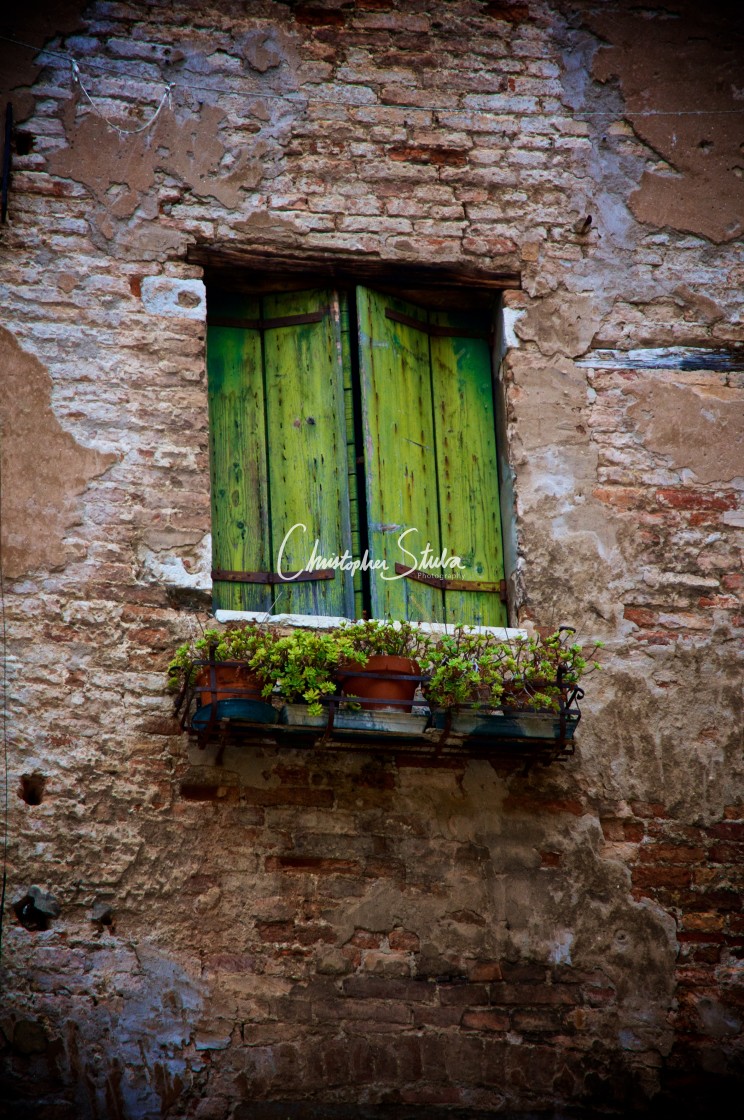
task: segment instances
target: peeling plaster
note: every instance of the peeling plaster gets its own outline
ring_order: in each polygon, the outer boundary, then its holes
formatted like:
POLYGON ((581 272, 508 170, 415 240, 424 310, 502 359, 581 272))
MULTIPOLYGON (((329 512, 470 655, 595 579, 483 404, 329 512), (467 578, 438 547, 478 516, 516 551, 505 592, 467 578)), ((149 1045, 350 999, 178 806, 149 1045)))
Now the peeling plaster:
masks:
POLYGON ((53 569, 63 567, 69 557, 64 544, 67 530, 80 522, 79 498, 91 480, 103 474, 116 459, 116 455, 103 453, 81 446, 60 424, 51 406, 52 383, 48 370, 34 357, 23 350, 10 332, 0 327, 0 366, 3 370, 6 391, 0 398, 0 428, 2 435, 3 564, 6 577, 17 578, 38 568, 53 569))
POLYGON ((630 385, 626 392, 637 399, 628 412, 646 446, 657 453, 668 456, 673 467, 679 470, 687 469, 693 471, 699 483, 724 482, 744 477, 744 403, 741 393, 734 390, 696 387, 655 381, 630 385))
POLYGON ((515 326, 515 332, 520 339, 537 342, 541 353, 547 356, 562 354, 575 357, 585 352, 589 347, 599 324, 599 319, 595 296, 590 293, 576 294, 560 291, 531 302, 523 318, 515 326))
POLYGON ((262 158, 267 150, 267 143, 259 138, 253 139, 250 149, 244 148, 226 173, 221 167, 228 148, 219 135, 228 115, 216 106, 202 105, 196 117, 188 112, 164 110, 149 132, 122 138, 94 113, 79 114, 77 98, 72 98, 63 107, 62 116, 68 146, 52 154, 49 163, 50 172, 85 185, 114 219, 130 219, 154 186, 157 172, 169 174, 199 197, 212 198, 228 208, 238 208, 244 191, 254 189, 264 176, 262 158), (121 185, 114 197, 110 193, 111 183, 121 185))
POLYGON ((744 182, 735 172, 742 165, 741 140, 742 105, 736 86, 741 84, 741 63, 744 40, 744 24, 733 17, 727 5, 701 5, 691 0, 676 0, 661 10, 643 9, 590 13, 586 18, 592 29, 610 44, 596 54, 593 73, 601 82, 617 78, 625 100, 624 112, 637 134, 669 163, 670 170, 645 170, 639 187, 630 198, 630 208, 638 220, 659 227, 669 226, 701 235, 720 244, 742 235, 744 206, 744 182), (652 103, 656 111, 646 112, 652 103))

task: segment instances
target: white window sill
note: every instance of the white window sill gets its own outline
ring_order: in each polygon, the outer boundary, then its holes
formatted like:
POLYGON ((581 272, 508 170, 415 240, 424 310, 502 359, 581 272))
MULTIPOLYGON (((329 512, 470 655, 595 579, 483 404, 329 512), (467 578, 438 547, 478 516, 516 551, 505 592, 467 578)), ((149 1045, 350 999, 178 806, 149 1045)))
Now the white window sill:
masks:
MULTIPOLYGON (((248 621, 260 623, 272 623, 280 626, 317 629, 330 629, 342 626, 353 620, 338 616, 319 616, 284 614, 271 615, 264 612, 255 612, 218 609, 215 613, 216 620, 221 623, 233 621, 248 621)), ((520 638, 528 639, 528 633, 525 629, 490 626, 476 626, 468 628, 478 634, 492 634, 505 641, 520 638)), ((455 627, 451 625, 433 622, 422 622, 416 624, 424 633, 439 634, 452 633, 455 627)))

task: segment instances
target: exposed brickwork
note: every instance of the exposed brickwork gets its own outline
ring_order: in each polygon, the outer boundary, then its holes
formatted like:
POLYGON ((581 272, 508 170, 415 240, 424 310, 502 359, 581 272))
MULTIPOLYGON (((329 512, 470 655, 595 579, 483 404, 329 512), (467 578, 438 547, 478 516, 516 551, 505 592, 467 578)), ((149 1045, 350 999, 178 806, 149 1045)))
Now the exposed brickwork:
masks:
POLYGON ((703 167, 706 141, 727 152, 734 116, 710 62, 714 101, 696 101, 694 157, 668 169, 680 118, 639 116, 638 105, 682 105, 676 58, 654 43, 713 43, 725 76, 738 31, 697 6, 674 3, 673 36, 651 7, 613 21, 606 4, 379 0, 146 5, 95 0, 65 7, 56 39, 45 15, 17 37, 74 53, 97 108, 124 128, 147 120, 170 80, 174 97, 150 131, 122 138, 93 113, 59 57, 5 67, 18 117, 8 225, 0 229, 5 394, 0 401, 9 690, 10 904, 38 885, 62 906, 45 930, 24 928, 6 904, 3 958, 8 984, 0 1025, 7 1116, 264 1120, 284 1102, 298 1120, 347 1116, 363 1106, 397 1118, 506 1112, 709 1115, 742 1072, 744 912, 740 661, 744 616, 741 541, 741 359, 741 253, 725 220, 741 181, 731 171, 722 208, 703 167), (250 253, 339 257, 413 263, 522 274, 522 290, 505 292, 504 448, 514 474, 514 608, 522 622, 573 623, 606 643, 603 672, 589 678, 576 755, 565 767, 511 772, 486 763, 253 748, 200 751, 181 735, 162 682, 171 649, 209 620, 210 521, 202 266, 192 262, 215 250, 250 253), (627 108, 649 61, 636 43, 647 43, 659 85, 627 108), (674 182, 681 228, 654 195, 674 182), (635 36, 630 70, 616 49, 630 22, 635 36))

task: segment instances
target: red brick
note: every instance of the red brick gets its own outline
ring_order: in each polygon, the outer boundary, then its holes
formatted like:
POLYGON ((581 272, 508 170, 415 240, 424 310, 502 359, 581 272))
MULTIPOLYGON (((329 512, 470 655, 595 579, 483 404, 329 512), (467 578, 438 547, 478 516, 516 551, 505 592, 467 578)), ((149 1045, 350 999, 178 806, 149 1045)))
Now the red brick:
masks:
POLYGON ((259 922, 256 927, 258 935, 262 940, 272 942, 287 942, 292 940, 294 929, 294 923, 290 921, 282 922, 259 922))
POLYGON ((553 851, 546 850, 544 851, 540 851, 541 862, 541 866, 547 868, 556 868, 560 866, 562 861, 561 853, 553 851))
POLYGON ((624 511, 638 508, 644 502, 644 491, 639 488, 617 486, 611 487, 598 487, 591 492, 598 500, 624 511))
POLYGON ((458 1007, 488 1005, 490 1001, 488 988, 483 984, 465 983, 451 986, 445 985, 439 985, 439 998, 441 1006, 460 1006, 458 1007))
POLYGON ((412 1019, 411 1009, 401 1002, 388 1000, 368 1000, 338 999, 313 1004, 313 1011, 316 1019, 337 1021, 350 1020, 360 1020, 387 1023, 410 1024, 412 1019))
POLYGON ((500 1004, 517 1004, 521 1006, 540 1005, 572 1005, 579 1001, 578 986, 565 984, 556 985, 534 984, 516 984, 504 983, 494 988, 493 1002, 500 1004))
POLYGON ((648 628, 658 625, 658 613, 645 608, 624 607, 624 618, 642 628, 648 628))
POLYGON ((660 887, 684 887, 689 886, 691 878, 690 867, 682 866, 638 866, 632 870, 632 881, 635 886, 651 888, 660 887))
POLYGON ((515 1010, 512 1015, 512 1028, 517 1031, 532 1032, 556 1031, 562 1028, 562 1015, 558 1010, 541 1009, 539 1010, 515 1010))
POLYGON ((389 944, 391 949, 397 951, 417 952, 420 948, 420 941, 418 935, 410 931, 394 929, 389 935, 389 944))
POLYGON ((700 948, 697 948, 693 954, 693 959, 697 962, 705 962, 713 964, 717 964, 720 960, 721 950, 714 945, 707 945, 700 948))
POLYGON ((682 919, 682 929, 687 930, 722 930, 725 920, 724 915, 716 912, 699 912, 685 914, 682 919))
POLYGON ((334 795, 331 789, 311 789, 300 787, 256 788, 244 787, 241 792, 241 798, 249 804, 269 806, 294 805, 298 806, 331 808, 334 802, 334 795))
POLYGON ((728 805, 724 808, 724 817, 728 820, 744 820, 744 804, 741 803, 728 805))
POLYGON ((667 813, 663 804, 637 801, 633 801, 629 804, 635 816, 646 819, 649 818, 667 818, 667 813))
POLYGON ((710 836, 714 837, 721 840, 744 842, 744 821, 734 821, 730 820, 717 823, 706 830, 710 836))
POLYGON ((715 496, 710 493, 685 489, 664 488, 656 491, 656 498, 675 509, 690 510, 713 510, 722 511, 734 509, 736 505, 736 495, 715 496))
POLYGON ((705 848, 676 844, 651 843, 642 846, 638 852, 641 863, 678 864, 699 863, 705 861, 705 848))
POLYGON ((467 1010, 462 1015, 461 1024, 463 1028, 472 1030, 485 1031, 508 1031, 510 1026, 510 1017, 508 1013, 500 1011, 481 1011, 467 1010))
POLYGON ((271 856, 266 858, 266 871, 282 871, 326 875, 358 875, 362 869, 357 861, 306 856, 271 856))
POLYGON ((428 1003, 414 1003, 412 1007, 415 1026, 448 1027, 454 1027, 460 1024, 462 1009, 458 1007, 444 1007, 434 1006, 428 1003))
POLYGON ((724 936, 721 932, 706 930, 690 930, 688 931, 679 931, 677 934, 677 940, 681 943, 690 942, 694 942, 714 944, 719 944, 724 942, 724 936))
POLYGON ((643 840, 645 835, 645 828, 641 822, 618 818, 603 818, 600 823, 606 840, 614 842, 639 842, 643 840))
POLYGON ((503 977, 502 970, 498 962, 492 962, 484 961, 474 963, 471 967, 469 975, 470 980, 474 982, 483 982, 500 981, 503 977))
POLYGON ((708 859, 710 863, 727 865, 728 864, 744 866, 744 844, 738 843, 719 843, 711 846, 708 852, 708 859))
POLYGON ((518 982, 527 983, 531 982, 540 983, 544 983, 546 979, 547 970, 544 965, 533 963, 514 963, 502 959, 501 968, 503 979, 510 982, 518 982))
POLYGON ((615 1002, 617 994, 614 988, 605 986, 587 986, 582 990, 587 1003, 593 1006, 601 1006, 608 1005, 615 1002))
POLYGON ((468 157, 466 151, 446 147, 417 147, 409 145, 399 145, 388 148, 387 155, 393 160, 439 166, 465 167, 468 162, 468 157))
POLYGON ((403 980, 398 978, 384 979, 377 976, 349 976, 343 982, 343 990, 349 997, 364 998, 397 999, 409 1001, 432 1001, 437 992, 437 985, 433 982, 427 981, 403 980))

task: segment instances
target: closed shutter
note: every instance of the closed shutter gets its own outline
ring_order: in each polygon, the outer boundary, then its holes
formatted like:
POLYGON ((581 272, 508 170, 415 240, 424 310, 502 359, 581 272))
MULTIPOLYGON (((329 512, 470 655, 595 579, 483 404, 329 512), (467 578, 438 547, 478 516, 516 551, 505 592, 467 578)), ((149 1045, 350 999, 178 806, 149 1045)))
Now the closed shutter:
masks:
POLYGON ((279 613, 345 615, 353 612, 353 589, 348 573, 334 572, 333 578, 261 584, 261 573, 275 573, 283 541, 282 572, 298 572, 309 561, 316 539, 322 556, 333 556, 351 546, 339 303, 337 294, 323 289, 244 299, 240 316, 210 301, 208 352, 212 461, 214 568, 231 570, 234 580, 214 580, 216 606, 228 606, 240 600, 238 609, 266 610, 272 607, 279 613), (253 480, 252 498, 234 485, 235 478, 253 480), (226 450, 217 445, 226 433, 235 433, 226 450), (241 453, 236 448, 241 434, 246 439, 241 453), (233 371, 225 390, 225 367, 233 371))
POLYGON ((441 574, 455 581, 485 585, 482 591, 455 589, 444 591, 446 622, 474 625, 507 625, 506 604, 502 602, 499 586, 504 577, 504 570, 493 388, 488 320, 484 317, 454 312, 430 312, 430 324, 453 331, 453 335, 430 334, 437 459, 437 478, 442 541, 451 553, 458 555, 465 569, 444 569, 441 574))
POLYGON ((380 571, 371 573, 371 602, 373 616, 487 625, 507 625, 506 609, 498 590, 504 576, 488 317, 456 312, 431 312, 391 296, 361 288, 357 290, 360 365, 368 526, 371 558, 387 560, 388 576, 395 574, 395 563, 412 563, 399 546, 400 533, 413 529, 404 539, 404 546, 419 559, 428 542, 434 558, 458 555, 463 568, 431 567, 422 573, 449 582, 442 587, 407 578, 386 581, 380 571))
MULTIPOLYGON (((213 568, 232 572, 268 570, 271 565, 265 431, 265 399, 262 366, 262 344, 259 330, 229 325, 261 320, 260 301, 252 296, 210 291, 207 350, 210 444, 213 568)), ((266 611, 271 607, 271 586, 213 580, 214 607, 226 609, 266 611)))
POLYGON ((442 591, 407 579, 384 579, 394 575, 396 561, 407 561, 398 541, 405 532, 404 547, 418 557, 428 541, 439 552, 440 539, 430 361, 426 311, 399 299, 361 287, 357 288, 357 302, 368 538, 371 561, 386 561, 388 570, 370 572, 371 611, 374 618, 442 620, 443 604, 442 591), (411 323, 391 319, 385 312, 398 313, 411 323))

